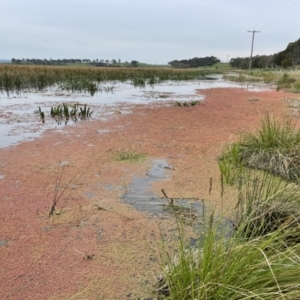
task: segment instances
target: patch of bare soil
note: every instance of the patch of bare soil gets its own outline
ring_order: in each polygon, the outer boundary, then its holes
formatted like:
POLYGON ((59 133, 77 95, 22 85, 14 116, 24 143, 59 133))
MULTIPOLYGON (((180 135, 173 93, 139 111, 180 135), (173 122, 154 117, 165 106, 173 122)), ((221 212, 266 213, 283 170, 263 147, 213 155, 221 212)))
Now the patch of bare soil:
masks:
POLYGON ((162 187, 170 197, 181 197, 205 199, 213 206, 230 210, 235 204, 234 190, 229 188, 227 193, 221 198, 220 176, 216 159, 225 143, 236 138, 241 130, 250 130, 259 124, 260 119, 267 110, 279 115, 285 112, 284 99, 290 95, 280 92, 251 92, 239 89, 211 89, 200 92, 207 97, 203 104, 193 107, 180 107, 162 102, 151 106, 137 105, 131 108, 133 113, 116 115, 108 121, 92 121, 72 127, 66 127, 62 134, 49 130, 41 138, 0 150, 0 290, 0 299, 134 299, 151 295, 153 277, 159 273, 158 252, 161 241, 160 230, 165 234, 174 227, 173 221, 159 219, 137 211, 119 200, 135 175, 145 175, 151 164, 151 158, 164 158, 175 170, 169 170, 170 178, 153 184, 153 189, 160 197, 162 187), (148 159, 139 162, 120 162, 115 159, 115 152, 121 149, 132 149, 144 153, 148 159), (52 217, 48 216, 57 186, 57 207, 52 217), (210 178, 213 179, 212 194, 208 194, 210 178))

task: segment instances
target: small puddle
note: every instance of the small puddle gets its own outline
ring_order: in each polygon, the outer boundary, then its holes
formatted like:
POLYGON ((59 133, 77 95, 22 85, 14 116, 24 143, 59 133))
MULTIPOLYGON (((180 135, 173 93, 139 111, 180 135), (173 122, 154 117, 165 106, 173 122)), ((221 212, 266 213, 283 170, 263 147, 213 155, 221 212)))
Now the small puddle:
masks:
MULTIPOLYGON (((163 218, 175 216, 184 223, 193 226, 194 230, 204 229, 207 224, 207 219, 212 217, 211 212, 207 206, 206 208, 205 200, 201 199, 189 199, 173 198, 173 204, 171 204, 169 199, 154 194, 151 188, 153 183, 159 181, 169 178, 171 175, 170 173, 172 169, 163 158, 154 160, 151 168, 144 177, 134 177, 127 191, 122 196, 122 202, 132 205, 137 211, 145 212, 157 217, 163 218), (165 171, 170 170, 169 173, 165 171)), ((215 216, 213 218, 219 237, 230 237, 234 230, 234 223, 229 219, 222 217, 215 216)), ((193 239, 190 241, 192 245, 199 241, 199 238, 193 239)))
POLYGON ((136 210, 149 213, 154 216, 160 217, 173 215, 176 214, 180 217, 184 218, 186 221, 191 222, 198 220, 201 215, 203 215, 204 209, 204 202, 197 199, 174 199, 173 206, 167 198, 155 195, 151 189, 152 183, 166 179, 170 177, 170 174, 167 174, 166 170, 172 170, 172 166, 171 168, 164 159, 153 160, 153 164, 151 168, 148 172, 145 177, 134 177, 127 191, 122 195, 122 202, 132 205, 136 210))
POLYGON ((4 246, 9 244, 8 240, 0 240, 0 247, 4 246))

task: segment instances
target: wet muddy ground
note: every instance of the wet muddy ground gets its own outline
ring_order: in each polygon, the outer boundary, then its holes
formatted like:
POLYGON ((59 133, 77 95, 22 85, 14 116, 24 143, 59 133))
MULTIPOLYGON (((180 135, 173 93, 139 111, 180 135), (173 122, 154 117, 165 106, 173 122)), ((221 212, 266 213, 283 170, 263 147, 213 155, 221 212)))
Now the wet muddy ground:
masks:
POLYGON ((172 254, 176 234, 174 217, 166 212, 146 212, 150 204, 145 208, 133 207, 142 203, 141 197, 130 197, 131 192, 146 182, 145 188, 160 210, 172 199, 194 199, 195 205, 201 205, 203 199, 207 207, 222 209, 230 216, 235 205, 236 191, 233 187, 227 187, 222 198, 219 172, 216 158, 220 154, 223 144, 236 138, 241 130, 249 130, 259 125, 259 120, 267 110, 277 115, 287 112, 286 99, 296 96, 284 92, 266 91, 251 91, 233 88, 214 88, 198 92, 206 98, 202 104, 192 107, 176 107, 172 101, 155 101, 149 104, 120 104, 118 110, 130 110, 130 114, 116 114, 106 119, 96 119, 71 126, 65 126, 63 130, 47 130, 38 138, 0 149, 0 199, 1 203, 0 218, 0 299, 134 299, 152 296, 154 277, 160 274, 159 255, 162 244, 162 234, 168 242, 167 246, 172 254), (143 154, 143 159, 136 161, 120 161, 118 155, 124 148, 143 154), (58 199, 54 215, 49 217, 50 206, 58 199), (162 188, 169 198, 163 197, 162 188))

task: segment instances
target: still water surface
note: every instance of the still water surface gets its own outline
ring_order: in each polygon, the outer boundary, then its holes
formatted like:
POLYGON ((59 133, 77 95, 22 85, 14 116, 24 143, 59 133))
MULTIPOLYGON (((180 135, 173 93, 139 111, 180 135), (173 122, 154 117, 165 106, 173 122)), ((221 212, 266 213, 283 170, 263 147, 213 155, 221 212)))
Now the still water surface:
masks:
MULTIPOLYGON (((130 113, 130 107, 122 104, 146 104, 160 101, 170 102, 181 101, 204 100, 204 97, 196 93, 196 89, 225 88, 240 88, 255 91, 268 90, 273 87, 261 84, 243 84, 226 81, 217 76, 214 80, 200 80, 173 82, 166 82, 141 88, 135 87, 128 83, 107 83, 103 86, 113 89, 111 92, 99 92, 92 96, 84 93, 60 91, 53 89, 49 89, 43 92, 29 92, 17 94, 0 94, 0 148, 11 146, 23 141, 28 141, 40 136, 47 129, 51 129, 61 130, 65 127, 64 123, 58 125, 50 116, 50 110, 52 106, 56 106, 63 103, 70 104, 78 103, 85 104, 90 107, 93 112, 92 119, 106 119, 115 114, 116 110, 122 113, 130 113), (45 113, 47 121, 43 124, 40 120, 39 115, 33 112, 40 107, 45 113)), ((71 126, 76 125, 70 121, 67 126, 71 126)))

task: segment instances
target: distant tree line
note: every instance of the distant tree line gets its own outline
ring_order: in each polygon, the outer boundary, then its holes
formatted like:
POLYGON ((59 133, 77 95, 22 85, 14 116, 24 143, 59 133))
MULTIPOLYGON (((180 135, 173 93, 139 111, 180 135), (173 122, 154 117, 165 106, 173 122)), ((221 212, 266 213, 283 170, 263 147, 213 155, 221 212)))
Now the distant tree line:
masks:
POLYGON ((87 63, 91 63, 91 60, 89 59, 57 59, 57 60, 49 58, 51 59, 47 60, 49 59, 24 59, 26 58, 18 59, 12 58, 11 61, 14 64, 26 64, 45 65, 57 65, 76 64, 87 63))
MULTIPOLYGON (((113 66, 111 65, 119 66, 122 64, 120 59, 116 60, 116 59, 109 60, 99 59, 89 60, 91 59, 50 59, 24 59, 26 58, 18 59, 12 58, 11 61, 14 64, 23 64, 44 65, 57 65, 78 64, 83 64, 83 63, 92 65, 97 66, 113 66)), ((130 62, 132 63, 126 62, 125 63, 125 64, 129 64, 134 67, 138 67, 138 61, 134 60, 130 62)))
POLYGON ((295 66, 300 65, 300 39, 299 39, 296 41, 288 44, 287 48, 285 50, 278 53, 274 55, 274 61, 276 64, 281 66, 285 68, 286 67, 295 66))
MULTIPOLYGON (((281 67, 285 68, 300 65, 300 38, 296 41, 288 44, 287 48, 283 51, 276 53, 272 55, 257 55, 252 58, 252 68, 264 68, 281 67)), ((230 61, 231 66, 242 69, 247 69, 249 66, 250 57, 239 57, 237 58, 232 58, 230 61)))
POLYGON ((179 60, 169 61, 171 62, 167 63, 173 67, 180 68, 190 68, 202 66, 210 66, 216 63, 220 62, 220 60, 213 56, 209 56, 211 57, 205 57, 201 58, 196 57, 191 59, 179 60))
POLYGON ((123 66, 130 67, 138 67, 139 62, 135 60, 132 60, 131 63, 127 62, 121 64, 121 62, 116 63, 118 62, 115 60, 110 61, 112 62, 102 60, 95 62, 91 62, 91 64, 97 67, 119 67, 123 66))
MULTIPOLYGON (((268 55, 270 56, 264 55, 258 55, 253 57, 252 58, 252 68, 267 68, 276 67, 276 65, 274 62, 274 55, 268 55)), ((250 57, 239 57, 237 58, 232 58, 230 61, 231 66, 234 67, 241 69, 245 69, 249 68, 250 57)))

